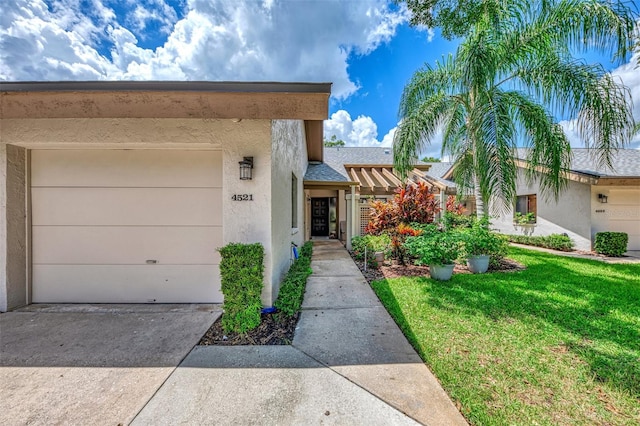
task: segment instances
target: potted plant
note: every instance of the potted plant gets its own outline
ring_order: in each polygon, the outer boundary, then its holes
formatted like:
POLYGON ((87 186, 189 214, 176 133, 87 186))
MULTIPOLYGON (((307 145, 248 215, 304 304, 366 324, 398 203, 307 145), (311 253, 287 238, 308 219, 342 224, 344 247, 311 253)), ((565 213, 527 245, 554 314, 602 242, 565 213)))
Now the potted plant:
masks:
POLYGON ((491 254, 499 252, 503 243, 499 236, 489 230, 487 220, 480 220, 473 225, 470 229, 465 230, 463 235, 464 245, 463 255, 467 258, 467 266, 472 273, 484 273, 488 270, 491 254))
POLYGON ((434 234, 407 238, 406 246, 410 254, 416 258, 416 264, 429 265, 430 274, 433 279, 446 281, 451 278, 455 264, 455 260, 459 257, 461 249, 461 241, 457 233, 451 232, 439 232, 434 234))

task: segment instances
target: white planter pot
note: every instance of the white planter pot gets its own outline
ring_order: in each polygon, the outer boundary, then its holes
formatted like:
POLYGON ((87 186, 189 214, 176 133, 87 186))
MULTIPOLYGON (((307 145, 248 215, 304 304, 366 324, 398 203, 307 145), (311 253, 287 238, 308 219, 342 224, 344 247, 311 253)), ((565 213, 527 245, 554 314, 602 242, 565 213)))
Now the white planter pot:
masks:
POLYGON ((454 264, 448 265, 429 265, 429 269, 431 278, 442 281, 446 281, 450 280, 453 274, 454 264))
POLYGON ((478 273, 484 273, 488 270, 490 257, 489 255, 477 255, 475 256, 469 256, 467 260, 467 265, 470 271, 475 274, 478 273))

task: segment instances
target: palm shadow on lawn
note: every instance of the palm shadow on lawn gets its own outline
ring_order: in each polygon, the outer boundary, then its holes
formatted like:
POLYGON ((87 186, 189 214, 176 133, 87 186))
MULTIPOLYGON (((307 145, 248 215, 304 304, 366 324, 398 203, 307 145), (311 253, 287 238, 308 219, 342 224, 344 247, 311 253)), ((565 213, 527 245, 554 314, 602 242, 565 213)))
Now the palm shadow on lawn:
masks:
MULTIPOLYGON (((489 276, 458 275, 448 282, 439 282, 424 278, 416 278, 414 282, 424 285, 424 292, 430 305, 437 310, 452 310, 468 316, 482 315, 494 321, 533 318, 561 328, 572 337, 566 347, 586 362, 597 379, 630 392, 636 397, 640 397, 640 361, 634 353, 640 350, 640 265, 612 265, 599 262, 564 258, 560 263, 555 256, 518 250, 519 260, 527 265, 527 270, 519 273, 500 273, 489 276), (600 349, 605 344, 613 344, 622 349, 613 354, 600 349), (628 321, 614 316, 617 312, 634 318, 628 321), (584 267, 589 264, 598 268, 584 267), (629 276, 638 278, 630 281, 629 276)), ((418 341, 394 296, 387 279, 375 282, 376 291, 387 295, 388 309, 413 345, 418 341)))

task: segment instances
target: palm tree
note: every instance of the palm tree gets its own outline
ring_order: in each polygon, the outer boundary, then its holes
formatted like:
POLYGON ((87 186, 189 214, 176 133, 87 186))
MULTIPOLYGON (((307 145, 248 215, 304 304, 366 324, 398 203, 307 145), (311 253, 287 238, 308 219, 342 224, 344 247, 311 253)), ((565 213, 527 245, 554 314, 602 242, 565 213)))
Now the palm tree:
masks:
POLYGON ((570 143, 555 116, 577 118, 577 130, 586 147, 596 148, 599 162, 611 165, 611 155, 630 141, 634 125, 629 91, 599 65, 588 64, 573 57, 572 52, 589 49, 607 53, 621 60, 626 58, 633 44, 634 18, 632 12, 622 4, 603 0, 502 1, 499 12, 492 9, 476 22, 453 56, 417 71, 404 89, 399 110, 400 123, 394 139, 394 159, 397 170, 404 176, 425 146, 442 130, 443 134, 442 154, 450 156, 455 163, 454 178, 462 192, 475 192, 479 215, 487 214, 485 207, 490 199, 498 201, 492 206, 496 211, 510 205, 516 194, 517 165, 514 152, 519 145, 526 148, 527 180, 539 180, 543 196, 558 196, 567 183, 563 174, 570 164, 570 143))

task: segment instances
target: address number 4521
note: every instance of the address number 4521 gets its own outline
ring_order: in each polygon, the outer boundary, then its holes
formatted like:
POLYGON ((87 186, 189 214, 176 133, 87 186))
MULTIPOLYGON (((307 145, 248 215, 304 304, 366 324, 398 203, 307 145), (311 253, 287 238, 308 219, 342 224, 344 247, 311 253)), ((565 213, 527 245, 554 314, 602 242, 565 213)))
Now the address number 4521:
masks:
POLYGON ((234 194, 231 198, 231 200, 236 201, 253 201, 253 194, 234 194))

